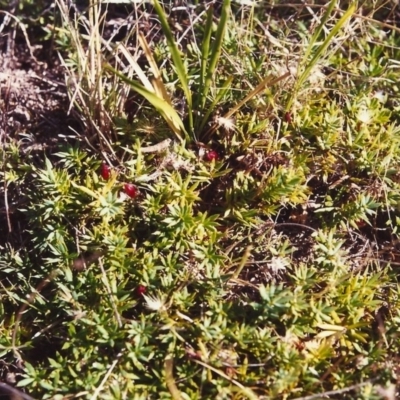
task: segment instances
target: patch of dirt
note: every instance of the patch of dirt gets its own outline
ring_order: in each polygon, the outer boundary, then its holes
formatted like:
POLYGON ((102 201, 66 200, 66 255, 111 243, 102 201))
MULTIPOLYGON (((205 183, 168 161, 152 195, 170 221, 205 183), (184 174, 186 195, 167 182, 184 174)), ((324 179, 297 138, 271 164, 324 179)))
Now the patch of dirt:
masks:
POLYGON ((60 143, 60 139, 71 136, 71 128, 80 129, 78 122, 69 113, 69 102, 65 80, 65 73, 62 68, 56 52, 52 47, 52 39, 44 40, 44 31, 42 27, 42 22, 28 23, 29 29, 25 28, 24 21, 32 22, 36 17, 51 21, 54 2, 45 0, 36 5, 35 12, 39 15, 32 15, 28 4, 26 10, 18 11, 19 1, 14 1, 9 3, 6 9, 0 16, 0 142, 3 146, 11 142, 18 142, 23 153, 41 151, 60 143))
POLYGON ((68 113, 69 103, 60 67, 49 69, 46 63, 41 63, 27 69, 21 66, 21 58, 27 57, 30 62, 30 54, 21 50, 17 56, 0 60, 0 109, 2 113, 0 127, 0 134, 1 142, 12 140, 21 142, 21 151, 42 150, 59 142, 60 136, 68 136, 71 132, 69 127, 77 124, 68 113))

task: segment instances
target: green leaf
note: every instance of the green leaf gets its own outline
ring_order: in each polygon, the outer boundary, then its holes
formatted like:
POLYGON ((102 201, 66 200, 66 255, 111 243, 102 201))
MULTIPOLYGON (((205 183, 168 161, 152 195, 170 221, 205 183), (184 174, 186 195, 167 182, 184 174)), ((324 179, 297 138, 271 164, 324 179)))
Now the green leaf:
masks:
POLYGON ((23 387, 29 385, 35 381, 35 379, 33 378, 25 378, 18 382, 16 386, 19 387, 23 387))

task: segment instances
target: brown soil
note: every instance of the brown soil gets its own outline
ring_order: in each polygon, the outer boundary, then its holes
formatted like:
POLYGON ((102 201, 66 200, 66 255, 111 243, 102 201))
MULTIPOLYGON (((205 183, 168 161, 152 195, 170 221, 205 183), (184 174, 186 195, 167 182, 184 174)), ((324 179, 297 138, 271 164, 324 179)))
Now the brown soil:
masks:
MULTIPOLYGON (((22 151, 25 152, 42 150, 59 142, 61 137, 71 134, 70 127, 76 126, 76 122, 68 114, 69 103, 61 67, 55 63, 50 67, 48 62, 38 60, 27 49, 28 45, 21 40, 16 49, 3 51, 0 60, 0 110, 2 115, 0 122, 0 139, 3 144, 10 141, 20 142, 22 151)), ((44 45, 37 45, 34 53, 40 53, 44 45)), ((7 40, 7 36, 3 36, 0 40, 0 45, 5 46, 3 42, 7 40)))

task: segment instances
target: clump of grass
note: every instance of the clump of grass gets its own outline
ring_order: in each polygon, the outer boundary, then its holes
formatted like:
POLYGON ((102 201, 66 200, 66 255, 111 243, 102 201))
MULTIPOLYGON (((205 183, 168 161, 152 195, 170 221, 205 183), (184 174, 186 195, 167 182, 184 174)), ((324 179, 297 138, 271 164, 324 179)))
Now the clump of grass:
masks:
MULTIPOLYGON (((14 354, 20 358, 18 385, 43 398, 78 396, 91 399, 148 398, 286 398, 299 399, 339 395, 343 398, 390 398, 396 376, 398 302, 395 249, 398 226, 399 183, 397 171, 400 163, 396 58, 399 39, 395 30, 378 42, 378 21, 366 24, 353 3, 339 12, 336 1, 319 8, 307 7, 307 16, 290 26, 277 16, 264 19, 261 9, 223 2, 220 9, 199 5, 193 8, 191 29, 171 29, 172 18, 184 18, 174 7, 154 2, 154 28, 166 36, 156 45, 151 33, 140 35, 137 24, 118 45, 103 38, 101 27, 107 15, 95 2, 73 23, 63 1, 58 3, 68 30, 64 32, 75 44, 65 64, 75 85, 70 98, 88 127, 98 136, 88 138, 91 147, 66 146, 41 165, 30 166, 23 208, 29 246, 18 253, 10 246, 1 258, 2 272, 10 277, 2 292, 2 315, 14 310, 21 321, 5 320, 0 343, 3 357, 12 365, 14 354), (18 314, 24 298, 52 271, 57 271, 49 285, 28 301, 27 312, 18 314), (122 111, 129 95, 138 105, 135 113, 122 111), (133 39, 139 43, 135 54, 128 50, 133 39)), ((138 22, 149 21, 146 6, 134 6, 133 13, 138 22)), ((2 163, 8 175, 17 167, 13 163, 2 163)))

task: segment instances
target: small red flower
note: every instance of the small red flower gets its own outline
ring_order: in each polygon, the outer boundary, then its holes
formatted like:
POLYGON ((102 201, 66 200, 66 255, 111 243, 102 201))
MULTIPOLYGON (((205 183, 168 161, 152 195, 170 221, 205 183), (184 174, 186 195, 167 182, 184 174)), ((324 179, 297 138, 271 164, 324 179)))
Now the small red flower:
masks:
POLYGON ((138 285, 136 289, 136 292, 138 296, 142 296, 146 293, 147 289, 147 287, 143 285, 138 285))
POLYGON ((213 161, 213 160, 217 161, 218 159, 218 153, 216 151, 212 150, 210 151, 208 151, 205 155, 205 159, 209 162, 213 161))
POLYGON ((134 185, 130 183, 125 183, 124 188, 125 193, 131 198, 135 198, 138 194, 139 193, 138 188, 134 185))
POLYGON ((110 178, 111 172, 111 167, 104 163, 101 166, 100 173, 102 177, 104 180, 108 180, 110 178))
POLYGON ((285 115, 285 120, 288 124, 292 124, 292 114, 290 112, 286 112, 285 115))
POLYGON ((367 226, 367 224, 364 220, 360 219, 356 221, 355 222, 358 228, 363 228, 363 227, 367 226))

